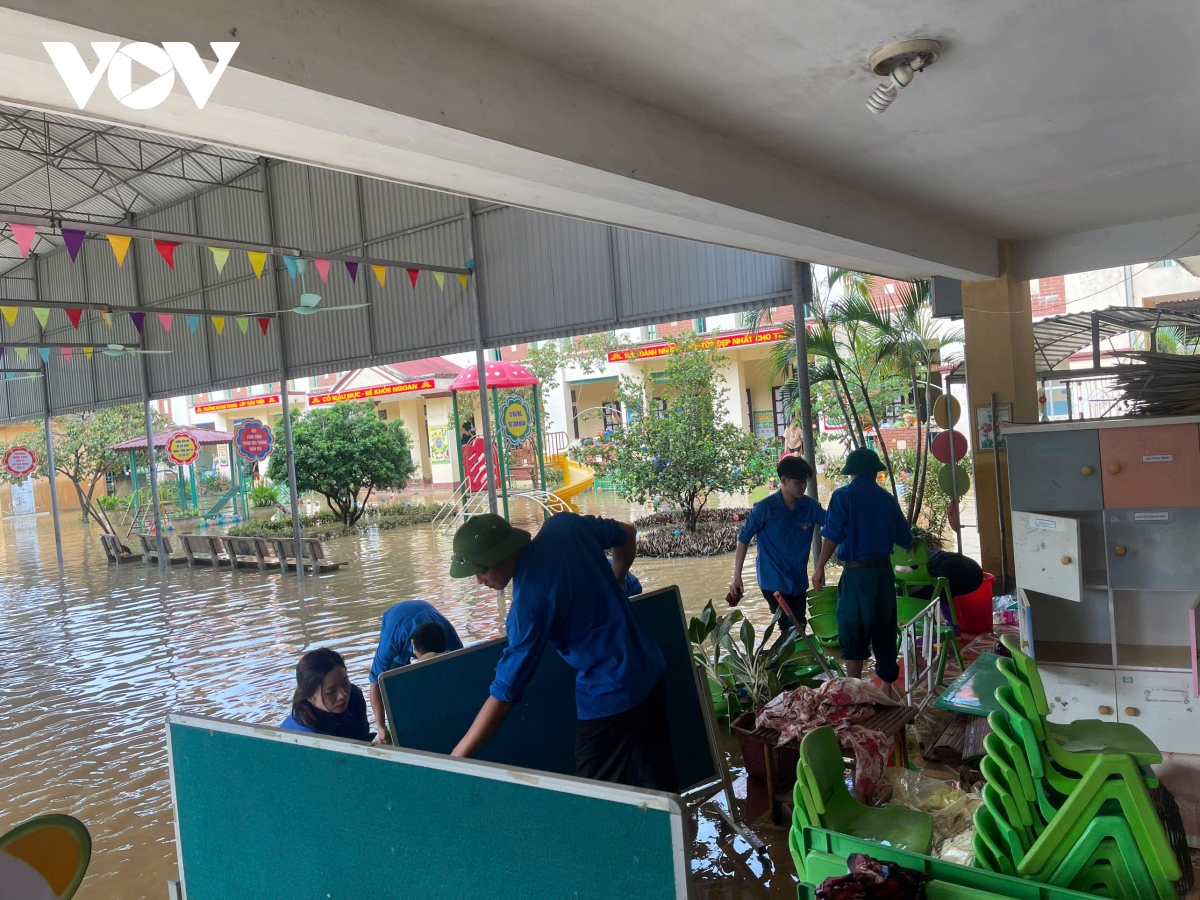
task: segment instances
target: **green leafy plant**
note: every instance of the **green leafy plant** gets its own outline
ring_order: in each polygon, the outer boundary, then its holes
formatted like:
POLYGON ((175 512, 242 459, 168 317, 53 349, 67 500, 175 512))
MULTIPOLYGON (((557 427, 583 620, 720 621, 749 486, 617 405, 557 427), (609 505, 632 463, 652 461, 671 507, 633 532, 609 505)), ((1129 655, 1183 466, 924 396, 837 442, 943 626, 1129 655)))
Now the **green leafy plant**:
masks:
POLYGON ((781 692, 795 687, 800 680, 787 665, 795 653, 797 637, 794 629, 788 626, 772 639, 780 620, 777 615, 764 630, 760 639, 752 623, 736 608, 724 616, 716 614, 711 599, 699 616, 689 622, 689 633, 694 659, 705 671, 710 679, 722 685, 726 693, 736 697, 752 710, 758 710, 781 692))
POLYGON ((261 480, 250 488, 247 495, 252 505, 257 508, 265 508, 274 506, 282 498, 282 487, 266 480, 261 480))

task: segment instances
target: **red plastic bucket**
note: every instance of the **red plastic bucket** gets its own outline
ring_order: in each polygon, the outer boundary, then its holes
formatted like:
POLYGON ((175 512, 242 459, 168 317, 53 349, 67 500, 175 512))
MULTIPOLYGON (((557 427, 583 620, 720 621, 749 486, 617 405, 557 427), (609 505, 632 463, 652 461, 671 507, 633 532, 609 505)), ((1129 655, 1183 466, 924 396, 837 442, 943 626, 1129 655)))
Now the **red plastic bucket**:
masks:
POLYGON ((953 597, 956 615, 961 632, 974 634, 990 632, 992 628, 992 608, 994 576, 990 573, 984 573, 984 580, 979 588, 968 594, 953 597))

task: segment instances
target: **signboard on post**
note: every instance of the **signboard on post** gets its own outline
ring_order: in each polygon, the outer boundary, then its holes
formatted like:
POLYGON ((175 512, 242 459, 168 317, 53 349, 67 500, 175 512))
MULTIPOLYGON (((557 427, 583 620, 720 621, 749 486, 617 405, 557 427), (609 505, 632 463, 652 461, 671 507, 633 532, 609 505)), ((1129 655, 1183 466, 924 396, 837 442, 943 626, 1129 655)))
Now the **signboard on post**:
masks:
POLYGON ((532 416, 528 405, 523 398, 515 394, 510 396, 504 401, 501 411, 502 428, 507 442, 514 446, 518 446, 526 442, 529 438, 532 426, 532 416))
POLYGON ((274 438, 270 428, 259 420, 254 418, 244 420, 236 427, 234 444, 238 455, 249 461, 256 462, 263 460, 272 452, 274 445, 274 438))
POLYGON ((24 478, 33 473, 37 466, 39 461, 35 453, 27 447, 21 446, 13 446, 6 451, 3 457, 3 467, 8 474, 14 477, 24 478))
POLYGON ((191 464, 199 455, 199 443, 189 432, 181 430, 169 435, 166 442, 165 451, 168 459, 176 465, 183 466, 191 464))

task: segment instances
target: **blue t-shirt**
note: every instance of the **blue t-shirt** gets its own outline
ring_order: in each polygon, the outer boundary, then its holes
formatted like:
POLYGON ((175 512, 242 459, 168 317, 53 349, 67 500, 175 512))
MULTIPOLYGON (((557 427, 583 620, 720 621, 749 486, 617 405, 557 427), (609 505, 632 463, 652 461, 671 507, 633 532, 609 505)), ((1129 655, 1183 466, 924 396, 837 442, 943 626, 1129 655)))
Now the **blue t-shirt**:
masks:
POLYGON ((666 670, 662 654, 617 582, 604 550, 626 544, 627 533, 613 520, 560 512, 545 522, 536 537, 522 550, 512 582, 513 598, 506 622, 509 645, 500 659, 489 693, 502 702, 517 703, 535 672, 548 643, 577 671, 576 686, 577 717, 582 720, 597 719, 627 711, 644 700, 666 670))
POLYGON ((375 734, 370 731, 366 710, 366 704, 362 691, 352 684, 350 697, 346 709, 340 714, 336 715, 312 708, 312 713, 316 721, 316 727, 297 721, 290 713, 281 723, 280 728, 287 730, 328 735, 366 741, 373 740, 375 734))
POLYGON ((640 595, 643 591, 642 585, 639 580, 632 572, 628 572, 625 577, 623 583, 623 589, 626 597, 629 598, 640 595))
POLYGON ((906 548, 912 545, 912 533, 899 505, 891 493, 876 483, 874 476, 857 476, 847 485, 836 490, 832 494, 822 535, 838 544, 837 557, 843 560, 867 560, 891 556, 896 545, 906 548))
POLYGON ((446 652, 462 649, 463 645, 453 626, 434 606, 424 600, 410 600, 398 603, 389 609, 383 616, 380 641, 370 672, 369 679, 371 683, 377 683, 378 679, 384 672, 409 664, 415 656, 411 642, 412 635, 418 626, 426 622, 433 621, 441 625, 446 635, 446 652))
POLYGON ((760 588, 766 591, 778 591, 785 594, 804 594, 808 588, 808 564, 815 528, 825 524, 826 514, 817 501, 806 495, 798 499, 790 511, 781 493, 777 491, 755 504, 738 535, 738 541, 747 545, 756 535, 758 544, 756 564, 757 580, 760 588))

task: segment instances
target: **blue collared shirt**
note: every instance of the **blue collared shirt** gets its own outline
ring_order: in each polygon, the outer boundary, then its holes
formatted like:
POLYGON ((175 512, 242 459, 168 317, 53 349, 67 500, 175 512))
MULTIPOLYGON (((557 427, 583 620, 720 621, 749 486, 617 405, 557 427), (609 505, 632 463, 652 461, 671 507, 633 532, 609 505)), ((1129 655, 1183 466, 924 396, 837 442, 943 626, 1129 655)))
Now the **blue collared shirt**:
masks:
POLYGON ((912 533, 901 509, 891 492, 878 485, 873 476, 857 476, 847 485, 835 490, 831 496, 825 524, 822 531, 823 536, 838 543, 837 556, 843 560, 867 560, 891 556, 895 546, 910 547, 912 543, 912 533))
POLYGON ((664 673, 666 664, 658 647, 617 582, 604 550, 626 544, 628 534, 613 520, 561 512, 548 519, 530 543, 523 548, 512 582, 513 600, 505 623, 509 644, 501 658, 489 693, 501 702, 516 703, 533 676, 547 645, 551 645, 576 672, 577 715, 580 720, 596 719, 627 711, 644 700, 664 673))
POLYGON ((441 625, 446 635, 446 651, 462 649, 463 645, 452 624, 431 604, 422 600, 408 600, 396 604, 383 615, 380 642, 370 672, 369 681, 375 684, 384 672, 409 664, 415 656, 411 642, 412 635, 418 626, 428 621, 434 621, 441 625))
POLYGON ((807 496, 798 499, 790 511, 780 492, 775 492, 754 505, 738 536, 738 541, 747 545, 756 535, 758 544, 756 564, 757 580, 761 589, 789 594, 801 594, 808 590, 808 566, 814 529, 825 524, 826 514, 817 501, 807 496))

